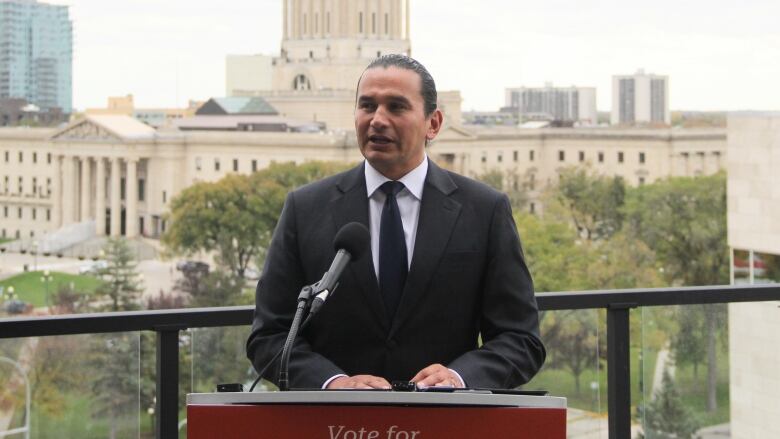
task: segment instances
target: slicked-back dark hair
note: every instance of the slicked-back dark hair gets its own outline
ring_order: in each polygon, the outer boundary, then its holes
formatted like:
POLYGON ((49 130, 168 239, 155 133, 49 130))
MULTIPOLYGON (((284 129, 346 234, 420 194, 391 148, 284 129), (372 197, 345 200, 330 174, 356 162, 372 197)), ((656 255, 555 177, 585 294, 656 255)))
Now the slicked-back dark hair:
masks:
POLYGON ((426 68, 418 61, 408 56, 401 54, 387 54, 373 60, 366 68, 364 72, 374 68, 385 68, 394 67, 409 70, 417 73, 421 80, 421 93, 424 103, 424 113, 426 118, 432 114, 437 108, 437 101, 438 97, 435 83, 433 78, 426 68))

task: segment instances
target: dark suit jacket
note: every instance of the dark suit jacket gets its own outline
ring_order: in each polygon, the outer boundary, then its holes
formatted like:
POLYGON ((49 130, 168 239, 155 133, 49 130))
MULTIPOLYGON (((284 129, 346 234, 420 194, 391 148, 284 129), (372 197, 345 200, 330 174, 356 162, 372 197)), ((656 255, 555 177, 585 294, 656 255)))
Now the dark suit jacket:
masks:
MULTIPOLYGON (((437 362, 457 371, 470 387, 512 388, 529 381, 542 365, 546 352, 539 338, 538 313, 532 285, 507 197, 483 184, 441 169, 430 160, 420 208, 418 227, 411 266, 396 317, 391 321, 386 314, 369 250, 345 270, 339 287, 295 343, 290 362, 290 385, 294 388, 318 388, 335 374, 371 374, 391 380, 409 380, 424 367, 437 362), (482 346, 477 345, 481 334, 482 346)), ((294 312, 299 289, 320 279, 334 258, 333 238, 342 225, 355 221, 368 225, 369 209, 363 165, 346 172, 303 187, 289 194, 268 252, 265 267, 256 291, 256 310, 251 334, 247 343, 247 355, 259 371, 283 345, 294 312)), ((278 367, 275 363, 265 376, 275 383, 278 379, 278 367)))

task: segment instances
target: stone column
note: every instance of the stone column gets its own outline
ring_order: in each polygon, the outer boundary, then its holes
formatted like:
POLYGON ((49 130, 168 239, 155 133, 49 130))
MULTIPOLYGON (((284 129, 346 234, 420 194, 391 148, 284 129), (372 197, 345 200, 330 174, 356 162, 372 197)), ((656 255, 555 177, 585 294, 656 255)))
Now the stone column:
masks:
POLYGON ((121 235, 121 213, 120 186, 121 182, 120 169, 120 158, 115 157, 111 159, 111 181, 110 188, 111 192, 110 207, 110 236, 117 237, 121 235))
POLYGON ((99 236, 106 236, 106 224, 105 217, 106 205, 105 201, 106 195, 105 162, 103 158, 98 157, 96 160, 96 197, 95 208, 96 234, 99 236))
POLYGON ((80 159, 81 165, 81 175, 80 208, 80 221, 83 222, 90 220, 90 199, 91 187, 90 180, 91 174, 90 157, 83 157, 80 159))
POLYGON ((75 199, 74 162, 73 157, 67 156, 63 156, 62 187, 62 225, 65 226, 73 223, 75 219, 74 215, 75 207, 75 199))
POLYGON ((126 209, 126 238, 135 238, 138 234, 138 214, 137 216, 138 192, 137 168, 138 158, 129 158, 126 162, 126 199, 125 203, 126 209))
POLYGON ((54 173, 52 179, 52 192, 50 197, 52 213, 51 221, 52 223, 50 229, 53 230, 59 229, 62 225, 62 183, 63 179, 62 158, 61 156, 56 156, 54 162, 54 173))

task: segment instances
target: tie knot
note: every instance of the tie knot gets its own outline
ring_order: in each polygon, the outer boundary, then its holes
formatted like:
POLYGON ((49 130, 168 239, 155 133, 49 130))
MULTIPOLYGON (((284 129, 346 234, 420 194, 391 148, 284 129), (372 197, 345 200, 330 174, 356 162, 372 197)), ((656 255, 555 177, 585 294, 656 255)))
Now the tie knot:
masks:
POLYGON ((404 189, 404 184, 399 181, 387 181, 380 186, 380 190, 381 190, 388 196, 393 195, 393 196, 397 195, 400 191, 404 189))

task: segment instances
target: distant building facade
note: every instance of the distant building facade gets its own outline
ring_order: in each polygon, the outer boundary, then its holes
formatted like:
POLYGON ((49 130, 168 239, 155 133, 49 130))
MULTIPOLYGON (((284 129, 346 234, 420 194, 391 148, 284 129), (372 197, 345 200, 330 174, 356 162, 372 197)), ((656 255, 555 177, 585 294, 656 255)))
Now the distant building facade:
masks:
POLYGON ((69 116, 56 107, 43 110, 21 98, 0 98, 0 126, 55 126, 67 122, 69 118, 69 116))
POLYGON ((554 87, 549 83, 542 87, 532 87, 506 88, 505 93, 505 109, 511 109, 517 112, 522 120, 544 120, 570 122, 588 125, 597 125, 596 92, 595 87, 554 87))
POLYGON ((227 55, 225 65, 225 76, 226 80, 225 91, 226 97, 239 96, 260 91, 267 91, 272 89, 272 73, 273 57, 270 56, 257 54, 258 55, 227 55))
POLYGON ((103 108, 87 108, 84 113, 91 116, 104 115, 122 115, 132 117, 150 126, 157 128, 172 126, 180 119, 193 116, 197 110, 204 102, 190 101, 186 108, 135 108, 134 99, 132 93, 125 96, 108 97, 107 107, 103 108))
POLYGON ((42 3, 35 0, 0 0, 0 98, 12 98, 23 99, 44 111, 57 108, 63 113, 70 114, 72 109, 72 23, 69 17, 68 6, 42 3))
MULTIPOLYGON (((215 181, 231 173, 247 174, 265 168, 272 162, 302 162, 313 159, 356 163, 362 159, 353 132, 225 132, 156 130, 130 117, 101 115, 77 121, 60 130, 36 128, 0 128, 0 237, 37 240, 65 226, 95 221, 94 235, 157 237, 166 230, 165 214, 169 212, 170 201, 184 189, 199 181, 215 181)), ((445 167, 466 175, 477 176, 496 169, 505 172, 508 186, 527 189, 531 200, 529 210, 542 210, 537 200, 546 185, 557 182, 557 175, 564 167, 588 164, 598 173, 623 176, 629 185, 638 185, 669 176, 711 174, 723 168, 726 137, 724 130, 598 129, 587 128, 523 129, 511 127, 460 127, 448 126, 427 149, 430 158, 445 167)))
MULTIPOLYGON (((780 112, 775 114, 733 115, 728 118, 728 241, 732 255, 732 284, 757 284, 780 283, 780 190, 780 175, 776 172, 780 164, 780 112)), ((729 303, 730 419, 731 438, 738 439, 780 437, 780 424, 776 421, 780 410, 780 377, 777 372, 780 361, 780 346, 776 340, 780 330, 780 309, 777 302, 729 303)))
MULTIPOLYGON (((365 67, 374 59, 385 54, 395 53, 410 54, 411 46, 409 34, 410 10, 408 0, 283 0, 283 31, 280 55, 272 60, 272 85, 270 90, 232 90, 234 96, 262 96, 284 117, 299 120, 321 122, 330 130, 350 130, 354 128, 353 112, 355 103, 355 87, 365 67)), ((447 120, 454 124, 461 122, 460 105, 462 100, 458 91, 444 91, 439 93, 439 106, 448 116, 447 120)))
POLYGON ((619 75, 613 76, 612 85, 612 100, 611 123, 615 125, 649 124, 662 125, 671 125, 671 116, 669 108, 669 80, 668 76, 649 74, 640 69, 633 75, 619 75))

